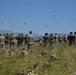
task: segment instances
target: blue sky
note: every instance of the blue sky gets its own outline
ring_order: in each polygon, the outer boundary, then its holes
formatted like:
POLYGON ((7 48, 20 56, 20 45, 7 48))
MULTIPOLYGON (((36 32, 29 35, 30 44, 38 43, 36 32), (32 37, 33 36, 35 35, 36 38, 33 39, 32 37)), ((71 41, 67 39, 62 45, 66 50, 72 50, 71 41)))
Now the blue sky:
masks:
POLYGON ((28 33, 31 29, 32 30, 34 34, 35 33, 42 35, 46 32, 51 33, 56 33, 54 32, 61 33, 67 33, 71 31, 73 32, 76 31, 76 0, 0 0, 0 30, 9 30, 13 31, 18 32, 28 33), (25 23, 27 24, 24 24, 25 23), (13 25, 15 26, 12 26, 13 25), (46 27, 47 26, 49 27, 46 27))

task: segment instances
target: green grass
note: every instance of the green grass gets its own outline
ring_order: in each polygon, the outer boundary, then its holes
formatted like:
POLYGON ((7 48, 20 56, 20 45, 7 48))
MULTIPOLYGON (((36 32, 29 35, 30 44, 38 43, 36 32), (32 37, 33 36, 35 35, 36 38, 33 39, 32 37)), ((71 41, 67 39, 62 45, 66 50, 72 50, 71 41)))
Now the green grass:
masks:
MULTIPOLYGON (((56 46, 52 49, 51 50, 50 46, 46 47, 36 46, 36 43, 35 46, 33 53, 27 56, 8 56, 0 55, 0 75, 17 75, 18 71, 22 68, 24 67, 31 70, 31 69, 35 71, 40 75, 68 75, 72 73, 76 73, 76 61, 75 63, 76 57, 76 47, 74 46, 68 46, 63 44, 61 45, 56 46), (56 54, 59 59, 55 61, 52 61, 51 63, 51 67, 49 68, 42 67, 45 65, 43 63, 48 61, 50 57, 52 54, 56 54), (37 55, 43 50, 45 50, 49 53, 47 54, 46 55, 41 57, 37 57, 37 55), (34 69, 33 66, 36 62, 37 63, 40 62, 42 63, 40 64, 39 68, 34 69)), ((15 49, 16 51, 20 50, 17 46, 15 49)), ((25 47, 26 49, 26 46, 25 47)))

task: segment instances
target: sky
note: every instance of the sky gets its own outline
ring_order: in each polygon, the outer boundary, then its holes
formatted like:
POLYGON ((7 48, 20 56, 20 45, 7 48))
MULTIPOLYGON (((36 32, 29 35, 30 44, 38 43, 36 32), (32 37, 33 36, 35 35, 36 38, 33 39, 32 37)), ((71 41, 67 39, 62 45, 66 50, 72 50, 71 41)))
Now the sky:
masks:
POLYGON ((30 29, 33 33, 36 33, 42 35, 47 32, 50 33, 69 33, 71 30, 72 32, 76 31, 76 0, 0 0, 0 30, 10 30, 16 32, 29 33, 30 29))

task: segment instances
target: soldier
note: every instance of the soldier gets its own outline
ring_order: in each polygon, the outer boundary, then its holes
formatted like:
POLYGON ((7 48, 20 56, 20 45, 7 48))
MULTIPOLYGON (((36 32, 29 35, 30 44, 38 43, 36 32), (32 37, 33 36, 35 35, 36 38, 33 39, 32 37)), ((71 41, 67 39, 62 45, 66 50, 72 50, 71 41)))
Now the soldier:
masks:
POLYGON ((66 34, 63 36, 63 40, 66 44, 68 42, 66 34))
POLYGON ((40 36, 39 39, 40 45, 43 45, 43 42, 44 40, 42 36, 40 36))
POLYGON ((6 41, 5 42, 6 48, 9 47, 10 43, 10 37, 7 32, 5 36, 6 41))
POLYGON ((20 34, 17 36, 17 43, 18 47, 20 47, 22 38, 20 34))
POLYGON ((21 46, 23 43, 24 37, 22 32, 21 37, 21 46))
POLYGON ((58 37, 59 43, 62 43, 62 37, 60 33, 58 37))
POLYGON ((73 41, 73 35, 71 31, 69 36, 68 34, 68 39, 69 45, 72 45, 73 41))
POLYGON ((75 45, 76 43, 76 32, 74 32, 74 36, 73 39, 75 45))
POLYGON ((4 50, 5 44, 5 38, 1 33, 0 36, 0 47, 3 51, 4 50))
POLYGON ((52 32, 49 37, 50 42, 49 40, 50 44, 51 48, 54 42, 54 36, 52 32))
POLYGON ((44 46, 46 46, 48 44, 49 40, 48 33, 45 33, 44 40, 44 46))
POLYGON ((55 33, 54 38, 54 43, 57 44, 58 42, 58 37, 57 33, 55 33))
POLYGON ((11 37, 10 40, 11 40, 11 44, 10 47, 13 47, 14 50, 15 42, 15 36, 13 32, 10 37, 11 37))
POLYGON ((27 33, 24 39, 25 41, 25 46, 27 44, 28 40, 28 35, 27 33))
POLYGON ((32 33, 32 31, 30 31, 28 36, 28 40, 27 49, 31 49, 32 51, 33 47, 34 37, 32 33))

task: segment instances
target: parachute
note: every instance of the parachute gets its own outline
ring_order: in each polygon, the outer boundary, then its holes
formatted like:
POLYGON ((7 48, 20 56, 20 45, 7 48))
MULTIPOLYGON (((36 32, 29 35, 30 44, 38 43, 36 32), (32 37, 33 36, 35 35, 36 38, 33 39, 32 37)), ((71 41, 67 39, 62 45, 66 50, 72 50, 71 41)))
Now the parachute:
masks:
POLYGON ((13 23, 12 26, 14 26, 13 23))
POLYGON ((6 24, 6 21, 2 21, 3 24, 6 24))
POLYGON ((26 24, 25 22, 24 24, 26 24))
POLYGON ((44 26, 47 28, 49 26, 44 26))
POLYGON ((52 15, 52 17, 55 17, 55 15, 52 15))

